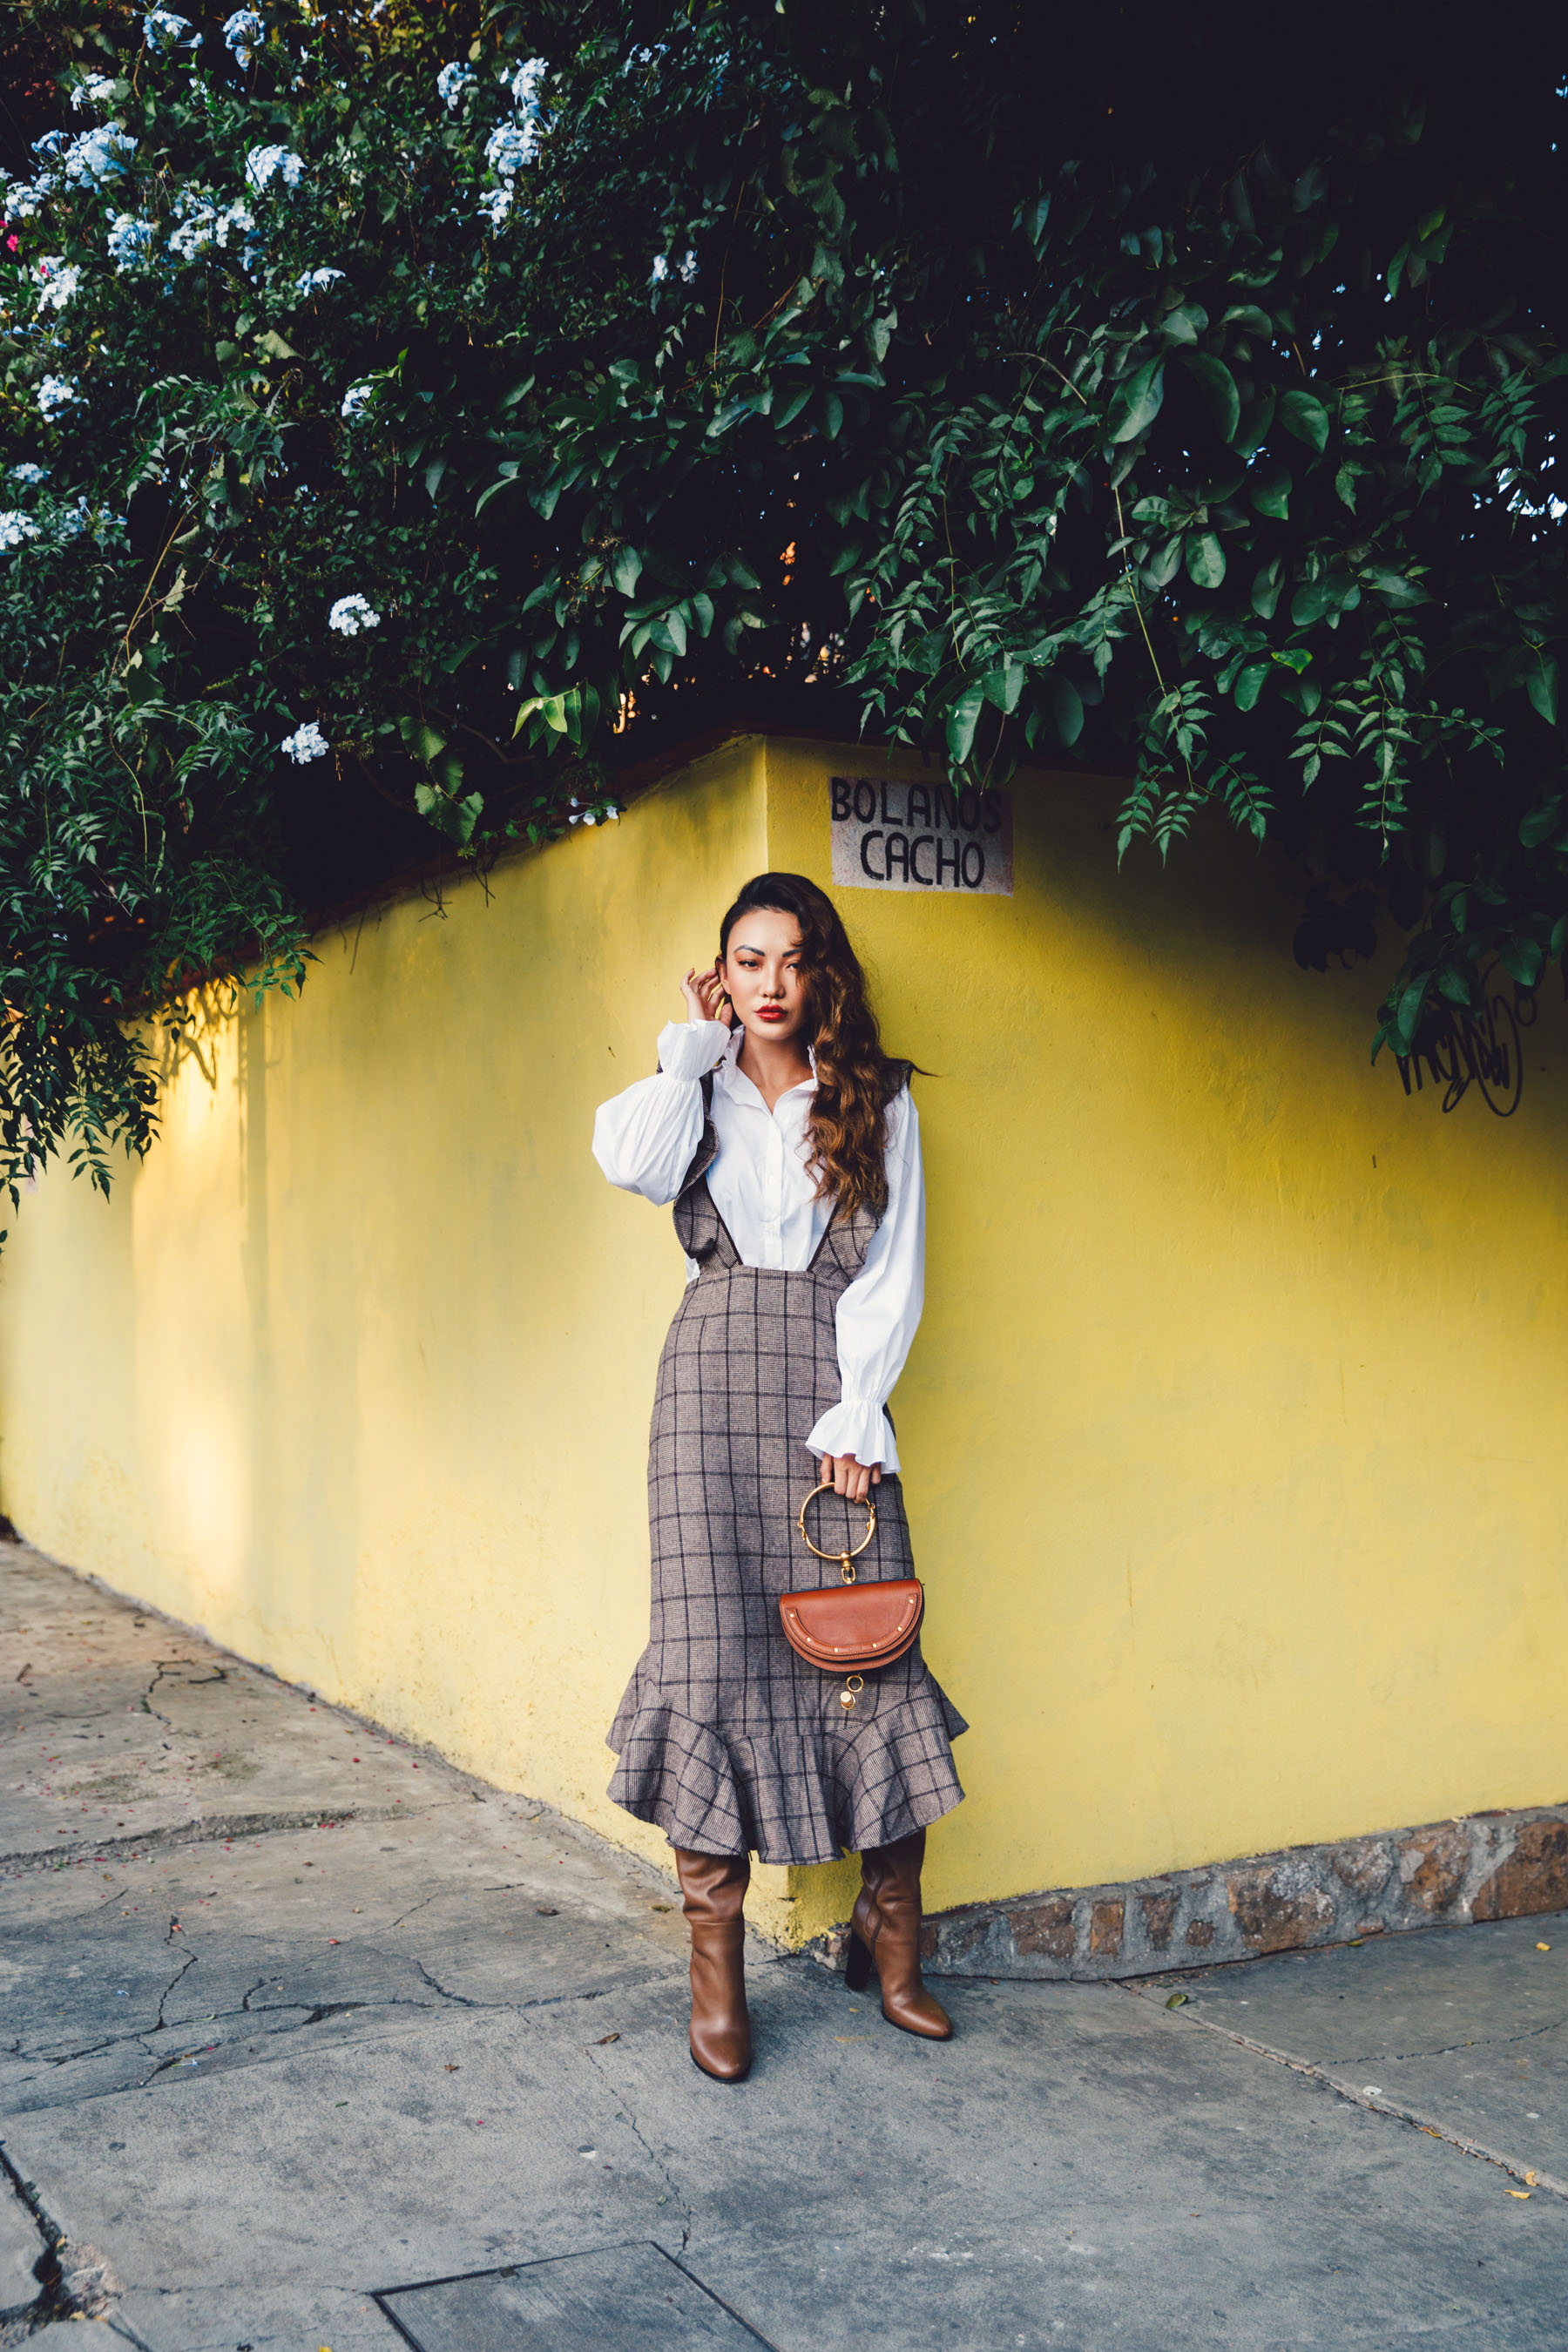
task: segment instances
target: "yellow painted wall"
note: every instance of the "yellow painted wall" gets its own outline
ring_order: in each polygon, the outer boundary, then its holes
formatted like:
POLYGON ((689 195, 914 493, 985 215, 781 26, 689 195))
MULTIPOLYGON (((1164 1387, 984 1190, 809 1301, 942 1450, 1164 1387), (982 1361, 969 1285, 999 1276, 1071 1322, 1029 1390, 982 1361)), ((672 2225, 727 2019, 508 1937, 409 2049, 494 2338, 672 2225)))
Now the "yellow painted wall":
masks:
MULTIPOLYGON (((1499 1121, 1472 1096, 1450 1116, 1366 1054, 1379 972, 1302 974, 1289 955, 1300 880, 1218 830, 1180 853, 1175 874, 1114 866, 1112 786, 1041 776, 1018 781, 1013 898, 842 891, 839 904, 878 980, 889 1045, 934 1073, 917 1082, 931 1189, 928 1316, 896 1402, 932 1664, 974 1727, 957 1750, 970 1801, 931 1834, 927 1906, 1100 1881, 1479 1809, 1559 1800, 1568 1783, 1561 1662, 1568 1650, 1562 1181, 1568 1135, 1568 1020, 1543 999, 1518 1116, 1499 1121)), ((27 1202, 0 1266, 0 1503, 32 1541, 503 1783, 538 1794, 648 1853, 663 1843, 607 1804, 602 1732, 647 1630, 645 1447, 655 1360, 682 1277, 668 1215, 602 1184, 587 1153, 594 1105, 647 1067, 683 967, 708 955, 732 886, 766 864, 830 878, 826 779, 874 755, 752 740, 717 754, 636 803, 621 824, 514 863, 436 912, 416 899, 323 939, 302 1003, 205 1020, 166 1087, 163 1141, 107 1207, 55 1174, 27 1202)), ((843 1866, 763 1875, 760 1924, 802 1937, 846 1910, 843 1866)))

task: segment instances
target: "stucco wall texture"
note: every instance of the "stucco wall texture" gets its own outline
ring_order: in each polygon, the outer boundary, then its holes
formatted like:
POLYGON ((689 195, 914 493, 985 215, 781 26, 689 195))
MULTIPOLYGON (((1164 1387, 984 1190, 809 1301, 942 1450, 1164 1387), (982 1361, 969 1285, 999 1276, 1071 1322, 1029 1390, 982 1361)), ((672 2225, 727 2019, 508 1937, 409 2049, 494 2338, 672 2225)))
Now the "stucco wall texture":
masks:
MULTIPOLYGON (((931 1203, 927 1317, 895 1402, 932 1665, 974 1727, 956 1750, 969 1801, 931 1833, 927 1908, 1113 1880, 1494 1807, 1550 1803, 1568 1790, 1568 1522, 1562 1171, 1568 1156, 1568 1020, 1543 997, 1515 1117, 1491 1117, 1474 1089, 1451 1114, 1366 1054, 1380 971, 1301 972, 1289 954, 1300 877, 1215 829, 1163 877, 1145 856, 1115 871, 1114 784, 1047 774, 1015 782, 1015 896, 841 890, 838 903, 875 976, 889 1049, 916 1058, 931 1203)), ((609 1805, 604 1730, 647 1630, 646 1431, 657 1355, 683 1277, 668 1215, 603 1184, 588 1153, 595 1103, 652 1066, 654 1039, 739 881, 768 865, 830 879, 827 780, 835 773, 921 776, 917 761, 843 747, 746 738, 637 799, 624 817, 429 902, 410 898, 321 938, 303 999, 227 1013, 205 1003, 165 1074, 163 1140, 106 1204, 56 1171, 26 1200, 0 1264, 0 1506, 37 1546, 477 1770, 658 1856, 664 1842, 609 1805)), ((847 1864, 758 1874, 757 1924, 797 1942, 847 1914, 847 1864)))

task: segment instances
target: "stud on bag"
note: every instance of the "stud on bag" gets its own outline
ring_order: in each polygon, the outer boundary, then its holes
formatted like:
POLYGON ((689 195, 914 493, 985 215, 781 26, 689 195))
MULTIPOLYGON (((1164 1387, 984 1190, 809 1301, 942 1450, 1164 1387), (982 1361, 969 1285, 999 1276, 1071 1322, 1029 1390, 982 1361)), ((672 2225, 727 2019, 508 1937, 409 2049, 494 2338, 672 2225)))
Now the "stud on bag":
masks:
POLYGON ((923 1614, 924 1594, 920 1580, 911 1578, 861 1584, 857 1581, 854 1561, 872 1541, 877 1527, 875 1505, 868 1498, 868 1528, 862 1541, 851 1550, 826 1552, 815 1544, 806 1528, 806 1511, 816 1497, 833 1489, 827 1481, 806 1495, 796 1521, 809 1550, 818 1559, 837 1560, 842 1576, 839 1586, 781 1594, 779 1604, 784 1635, 799 1656, 826 1672, 847 1677, 839 1703, 852 1712, 863 1674, 902 1657, 916 1641, 923 1614))

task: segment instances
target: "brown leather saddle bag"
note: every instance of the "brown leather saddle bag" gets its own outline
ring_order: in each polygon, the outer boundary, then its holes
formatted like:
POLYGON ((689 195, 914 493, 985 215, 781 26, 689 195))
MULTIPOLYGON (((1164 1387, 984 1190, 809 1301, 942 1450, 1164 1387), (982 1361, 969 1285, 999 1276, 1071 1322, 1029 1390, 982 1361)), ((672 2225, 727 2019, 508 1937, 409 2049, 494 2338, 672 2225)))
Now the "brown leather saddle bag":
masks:
POLYGON ((851 1552, 826 1553, 815 1544, 806 1528, 806 1511, 817 1496, 833 1490, 827 1482, 812 1490, 803 1502, 797 1522, 807 1547, 818 1559, 837 1560, 841 1578, 839 1585, 783 1594, 778 1601, 784 1634, 797 1655, 826 1672, 848 1677, 840 1703, 849 1709, 854 1706, 854 1685, 865 1672, 886 1665, 904 1654, 917 1640, 923 1613, 924 1593, 919 1579, 909 1578, 862 1584, 857 1581, 854 1561, 874 1538, 877 1522, 875 1506, 868 1497, 868 1522, 866 1535, 851 1552))

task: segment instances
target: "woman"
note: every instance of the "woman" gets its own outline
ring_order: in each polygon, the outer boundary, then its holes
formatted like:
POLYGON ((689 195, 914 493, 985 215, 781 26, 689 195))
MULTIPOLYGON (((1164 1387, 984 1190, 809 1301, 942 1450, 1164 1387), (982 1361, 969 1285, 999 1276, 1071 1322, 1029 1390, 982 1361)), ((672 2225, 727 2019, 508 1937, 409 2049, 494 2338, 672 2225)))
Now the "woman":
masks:
POLYGON ((860 1850, 864 1882, 854 1908, 848 1979, 858 1990, 877 1966, 885 2018, 915 2034, 945 2040, 952 2025, 920 1978, 921 1874, 926 1827, 962 1801, 950 1741, 966 1727, 913 1649, 854 1688, 800 1659, 783 1637, 779 1594, 822 1580, 795 1523, 802 1499, 820 1479, 814 1540, 830 1555, 858 1546, 874 1488, 878 1534, 858 1563, 861 1581, 913 1575, 894 1435, 884 1409, 917 1328, 923 1294, 924 1195, 910 1066, 884 1057, 861 969, 829 898, 803 876, 766 873, 747 883, 723 919, 716 965, 684 976, 689 1021, 662 1031, 658 1070, 599 1109, 593 1150, 609 1181, 673 1208, 689 1278, 658 1364, 648 1466, 653 1582, 650 1637, 607 1738, 619 1759, 609 1794, 631 1814, 663 1827, 674 1848, 691 1940, 691 2054, 700 2069, 723 2082, 743 2079, 752 2059, 742 1969, 743 1905, 752 1849, 766 1862, 811 1864, 860 1850))

